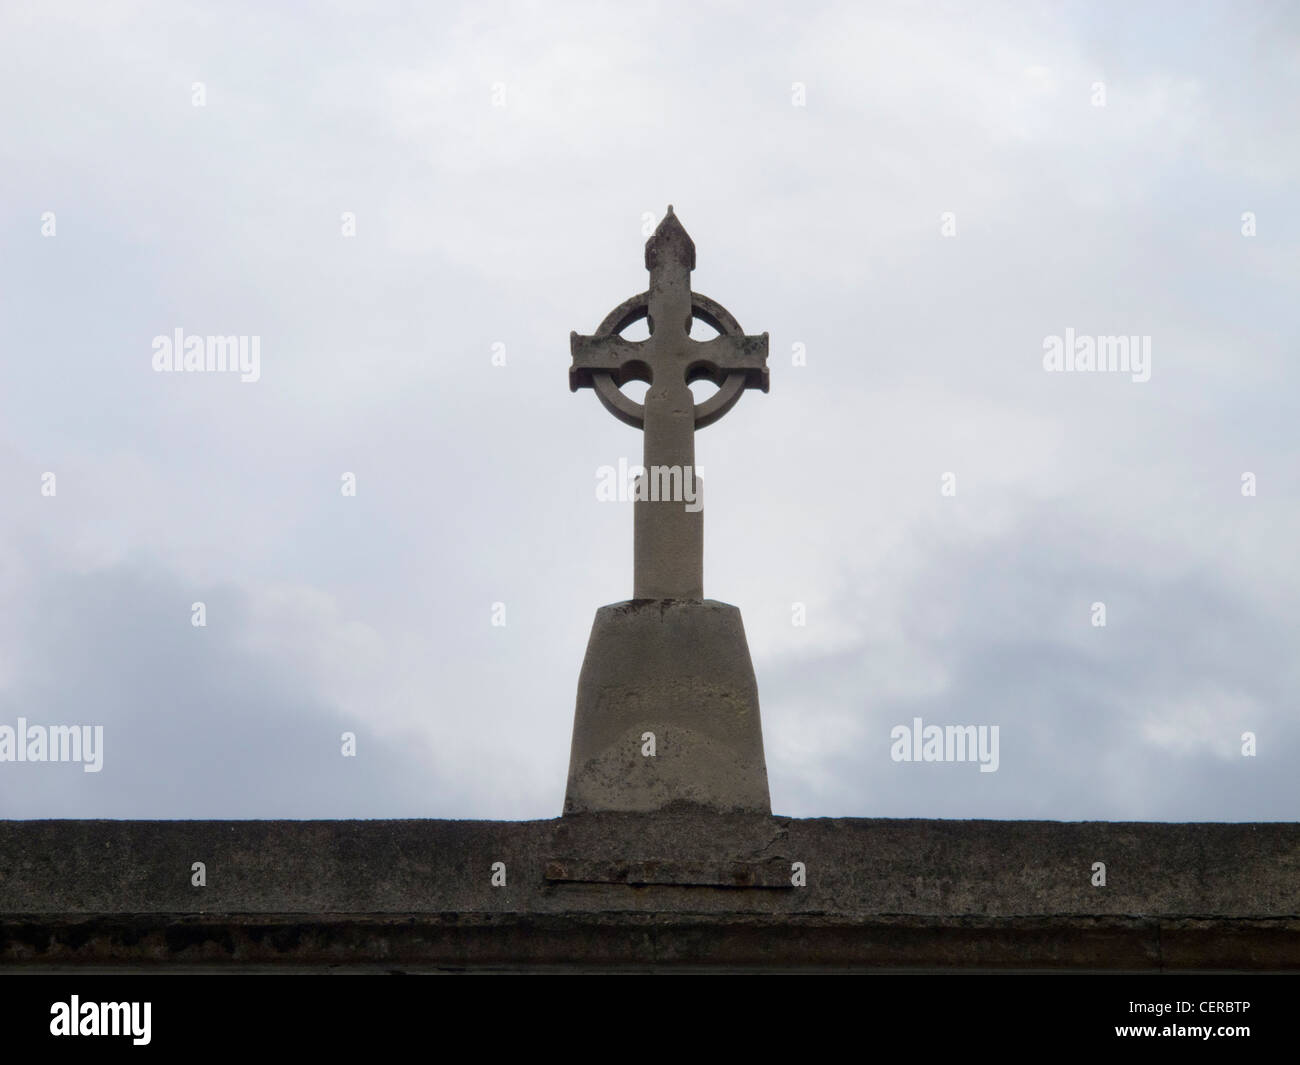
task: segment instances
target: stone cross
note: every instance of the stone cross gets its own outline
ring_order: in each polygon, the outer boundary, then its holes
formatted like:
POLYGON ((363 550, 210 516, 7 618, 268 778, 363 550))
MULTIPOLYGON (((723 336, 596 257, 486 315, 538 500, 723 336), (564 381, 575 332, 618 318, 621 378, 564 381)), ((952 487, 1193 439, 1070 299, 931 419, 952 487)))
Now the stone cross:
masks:
POLYGON ((645 265, 650 274, 650 288, 613 309, 592 336, 571 333, 570 390, 590 387, 613 416, 644 431, 643 478, 634 506, 634 599, 702 599, 702 509, 692 505, 700 490, 694 459, 694 433, 725 415, 748 387, 769 391, 768 334, 746 336, 732 315, 719 304, 690 290, 690 274, 695 265, 695 246, 669 205, 666 215, 645 245, 645 265), (708 378, 719 390, 703 403, 696 404, 689 383, 708 378), (636 403, 621 391, 622 385, 635 379, 650 384, 643 403, 636 403), (692 320, 700 319, 720 335, 702 342, 689 336, 692 320), (619 334, 645 317, 651 336, 637 342, 619 334))
POLYGON ((756 683, 739 608, 703 597, 700 487, 694 463, 694 432, 724 416, 747 388, 768 389, 768 335, 747 336, 725 307, 691 291, 690 275, 695 265, 695 246, 670 208, 644 248, 650 288, 610 311, 593 336, 571 334, 570 389, 592 387, 605 407, 620 420, 644 431, 644 468, 634 503, 634 587, 632 600, 598 608, 579 679, 564 813, 566 817, 595 812, 648 812, 687 807, 718 812, 771 814, 756 683), (697 405, 688 385, 698 379, 712 380, 719 390, 697 405), (643 404, 632 401, 619 387, 634 379, 649 383, 643 404), (620 335, 640 319, 648 319, 649 337, 635 342, 620 335), (719 335, 703 342, 689 336, 695 318, 711 326, 719 335))

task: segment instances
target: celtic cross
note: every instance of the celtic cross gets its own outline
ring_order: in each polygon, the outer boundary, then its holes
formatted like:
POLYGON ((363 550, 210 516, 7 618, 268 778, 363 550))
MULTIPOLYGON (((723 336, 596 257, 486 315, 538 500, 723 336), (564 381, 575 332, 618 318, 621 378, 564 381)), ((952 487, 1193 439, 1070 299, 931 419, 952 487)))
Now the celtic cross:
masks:
POLYGON ((726 415, 748 387, 768 392, 768 335, 746 335, 731 314, 719 304, 690 290, 690 274, 695 265, 695 246, 670 207, 645 247, 645 265, 651 276, 649 289, 617 306, 591 336, 571 333, 570 389, 594 388, 600 401, 616 418, 644 431, 643 477, 656 479, 658 485, 681 485, 688 498, 663 498, 664 493, 639 491, 634 506, 634 599, 703 599, 703 511, 689 506, 690 486, 699 491, 694 462, 694 432, 726 415), (697 405, 688 384, 699 379, 711 380, 719 391, 697 405), (622 385, 635 379, 650 385, 641 404, 621 392, 622 385), (626 339, 620 334, 642 318, 648 319, 649 337, 638 341, 626 339), (690 337, 691 319, 698 319, 717 331, 717 337, 702 341, 690 337))

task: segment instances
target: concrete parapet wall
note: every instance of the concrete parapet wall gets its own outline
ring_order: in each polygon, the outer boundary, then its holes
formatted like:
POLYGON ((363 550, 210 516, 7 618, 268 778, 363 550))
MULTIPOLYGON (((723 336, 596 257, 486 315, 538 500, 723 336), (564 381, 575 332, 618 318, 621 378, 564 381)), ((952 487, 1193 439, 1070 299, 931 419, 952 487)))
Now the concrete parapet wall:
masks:
POLYGON ((136 965, 426 968, 669 966, 766 967, 1224 969, 1300 969, 1300 824, 1079 823, 785 818, 681 811, 652 815, 596 814, 546 821, 0 821, 0 964, 27 967, 136 965), (203 862, 207 886, 192 886, 194 862, 203 862), (1106 886, 1092 886, 1096 862, 1106 863, 1106 886))

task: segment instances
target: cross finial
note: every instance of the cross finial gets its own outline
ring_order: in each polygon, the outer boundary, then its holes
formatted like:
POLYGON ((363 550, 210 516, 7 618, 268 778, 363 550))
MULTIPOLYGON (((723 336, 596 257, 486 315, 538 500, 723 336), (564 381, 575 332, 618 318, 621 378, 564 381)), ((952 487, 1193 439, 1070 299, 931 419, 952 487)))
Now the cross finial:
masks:
POLYGON ((694 243, 674 213, 672 205, 668 205, 667 213, 645 245, 645 268, 653 273, 657 265, 673 262, 680 264, 689 272, 695 270, 695 247, 694 243))
POLYGON ((644 430, 644 472, 634 509, 634 598, 702 599, 702 504, 696 506, 700 484, 694 467, 694 431, 724 416, 747 388, 768 389, 768 335, 746 336, 734 318, 719 304, 691 291, 689 277, 695 266, 695 245, 671 207, 645 245, 645 265, 650 274, 650 288, 615 308, 592 336, 571 334, 570 390, 593 387, 606 408, 621 420, 644 430), (718 385, 718 393, 697 405, 688 384, 704 378, 718 385), (643 341, 629 341, 620 335, 629 325, 648 317, 651 335, 643 341), (619 387, 633 379, 650 383, 643 404, 635 403, 619 387), (703 342, 689 336, 692 317, 717 329, 719 336, 703 342), (676 497, 666 499, 658 489, 665 484, 676 487, 676 497))

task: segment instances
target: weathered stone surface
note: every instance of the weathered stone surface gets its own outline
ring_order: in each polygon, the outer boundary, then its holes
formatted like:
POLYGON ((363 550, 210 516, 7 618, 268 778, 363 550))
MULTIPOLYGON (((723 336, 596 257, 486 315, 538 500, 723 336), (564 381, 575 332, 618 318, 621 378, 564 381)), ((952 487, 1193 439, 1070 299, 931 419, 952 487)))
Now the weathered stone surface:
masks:
POLYGON ((1300 969, 1300 921, 1138 917, 940 918, 892 915, 848 919, 842 915, 656 914, 618 912, 568 915, 471 914, 363 915, 116 915, 16 919, 0 916, 1 972, 10 971, 225 971, 666 971, 690 969, 725 971, 1213 971, 1295 972, 1300 969))
POLYGON ((571 333, 570 389, 594 388, 606 409, 625 422, 643 430, 644 478, 652 485, 667 484, 668 471, 676 472, 677 494, 649 492, 634 503, 634 599, 702 599, 703 515, 696 497, 695 431, 722 417, 748 388, 768 389, 768 335, 746 336, 728 311, 691 291, 690 275, 695 265, 695 246, 670 207, 645 246, 645 265, 650 274, 649 289, 611 311, 593 336, 571 333), (700 379, 710 380, 720 388, 711 399, 696 405, 689 384, 700 379), (640 319, 647 319, 651 336, 638 342, 626 339, 620 333, 640 319), (634 402, 619 387, 635 379, 649 383, 643 404, 634 402), (720 333, 710 340, 691 338, 691 323, 698 317, 720 333))
POLYGON ((593 336, 571 333, 570 389, 592 388, 614 416, 643 431, 644 465, 634 506, 634 600, 598 611, 579 684, 565 811, 652 811, 679 800, 717 811, 770 811, 756 687, 738 610, 703 598, 703 486, 695 465, 695 432, 726 414, 747 388, 768 389, 768 335, 747 336, 726 309, 690 290, 696 248, 670 207, 644 248, 650 288, 609 313, 593 336), (702 378, 719 385, 715 395, 697 405, 689 385, 702 378), (637 403, 619 389, 633 379, 648 382, 644 403, 637 403), (717 330, 718 336, 700 341, 689 335, 696 317, 717 330), (631 341, 621 335, 631 324, 647 318, 650 336, 631 341), (639 755, 640 735, 651 731, 659 751, 653 758, 639 755))
POLYGON ((570 967, 966 968, 1215 969, 1300 970, 1300 825, 999 822, 773 818, 747 815, 705 816, 679 808, 652 815, 590 814, 536 822, 375 821, 371 822, 0 822, 0 964, 15 966, 118 966, 154 961, 184 966, 376 967, 408 969, 570 967), (758 869, 766 883, 748 887, 697 883, 723 870, 758 869), (807 867, 806 887, 773 885, 776 868, 798 861, 807 867), (189 886, 193 861, 206 862, 208 887, 189 886), (1107 864, 1107 888, 1090 886, 1092 862, 1107 864), (600 874, 588 880, 547 877, 566 861, 570 872, 600 874), (491 886, 494 862, 506 863, 506 886, 491 886), (626 866, 636 883, 605 874, 626 866))
POLYGON ((740 613, 736 607, 714 601, 634 600, 603 607, 597 612, 579 681, 564 813, 659 810, 677 801, 693 804, 715 811, 771 812, 757 689, 740 613), (653 734, 654 756, 642 754, 645 734, 653 734))

